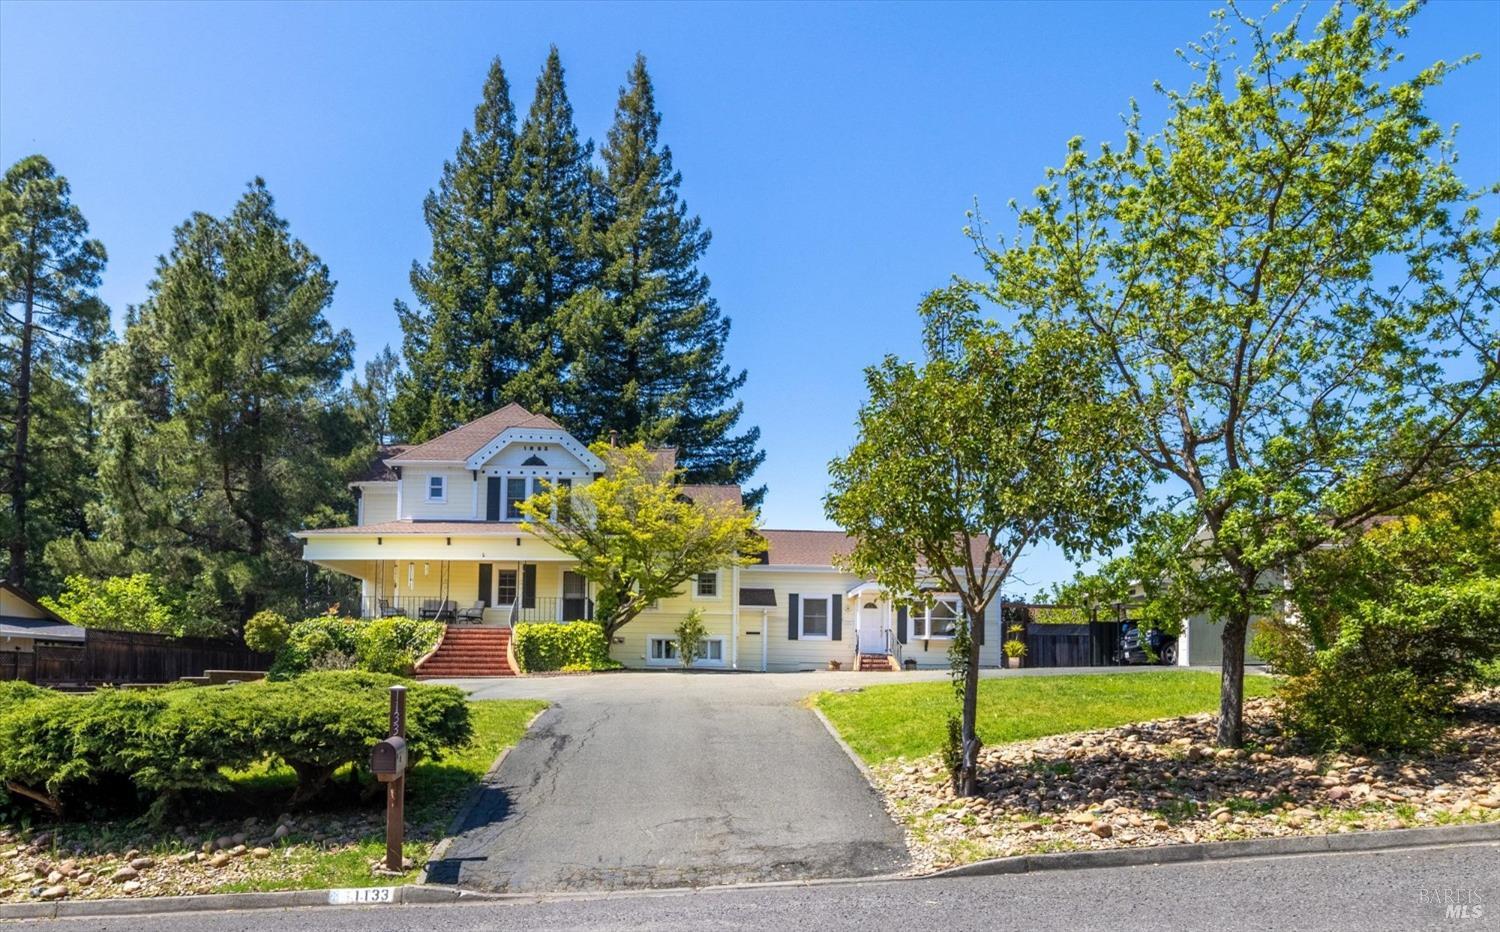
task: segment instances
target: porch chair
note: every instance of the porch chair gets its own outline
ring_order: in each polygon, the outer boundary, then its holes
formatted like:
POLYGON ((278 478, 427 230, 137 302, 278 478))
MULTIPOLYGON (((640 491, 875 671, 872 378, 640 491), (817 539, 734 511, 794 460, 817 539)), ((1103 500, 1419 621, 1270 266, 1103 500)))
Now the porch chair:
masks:
POLYGON ((471 606, 458 612, 457 619, 460 622, 471 622, 478 623, 482 622, 485 608, 485 603, 481 600, 476 600, 471 606))
POLYGON ((378 617, 405 616, 405 612, 403 608, 397 607, 393 608, 388 599, 378 599, 378 617))

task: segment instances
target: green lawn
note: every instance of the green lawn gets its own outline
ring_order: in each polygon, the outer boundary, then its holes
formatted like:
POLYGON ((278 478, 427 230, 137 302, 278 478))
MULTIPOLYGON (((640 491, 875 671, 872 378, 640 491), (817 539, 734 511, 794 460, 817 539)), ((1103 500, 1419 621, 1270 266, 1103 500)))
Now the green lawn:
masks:
MULTIPOLYGON (((1215 710, 1218 702, 1219 675, 1205 672, 1164 670, 1138 673, 1064 675, 980 680, 978 730, 981 741, 989 745, 1215 710)), ((939 752, 944 737, 947 717, 958 709, 953 688, 947 680, 923 683, 873 686, 853 693, 821 693, 813 700, 846 740, 867 762, 876 763, 896 758, 916 758, 939 752)), ((1244 692, 1250 697, 1268 695, 1274 683, 1268 676, 1247 675, 1244 692)))
MULTIPOLYGON (((501 752, 517 743, 534 717, 549 704, 539 700, 491 700, 470 703, 476 737, 468 747, 437 760, 424 760, 409 770, 405 814, 408 835, 423 834, 439 839, 468 792, 489 769, 501 752)), ((235 892, 372 885, 369 862, 384 855, 384 837, 371 835, 352 848, 324 852, 304 845, 280 863, 276 872, 222 885, 218 892, 235 892)), ((269 791, 288 793, 295 784, 295 775, 286 767, 230 775, 233 783, 253 795, 269 791)), ((432 845, 409 840, 402 849, 417 867, 405 877, 379 881, 384 884, 414 881, 432 845)))

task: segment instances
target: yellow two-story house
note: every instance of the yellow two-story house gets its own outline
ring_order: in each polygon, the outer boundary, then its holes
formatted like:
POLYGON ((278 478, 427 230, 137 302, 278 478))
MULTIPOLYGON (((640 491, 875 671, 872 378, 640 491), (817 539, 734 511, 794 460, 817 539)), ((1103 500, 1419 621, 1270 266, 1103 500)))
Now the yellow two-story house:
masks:
MULTIPOLYGON (((569 556, 522 529, 519 504, 548 483, 581 487, 603 473, 604 464, 554 420, 512 404, 419 445, 390 447, 353 486, 359 505, 355 526, 302 531, 305 560, 360 580, 360 614, 367 617, 395 614, 439 619, 450 625, 439 665, 417 671, 431 675, 501 675, 513 672, 481 632, 504 642, 510 628, 520 622, 590 620, 594 593, 569 556), (474 643, 472 662, 455 664, 452 656, 474 643)), ((836 557, 849 549, 850 538, 838 531, 761 529, 769 548, 756 565, 723 567, 690 580, 678 597, 663 599, 616 632, 610 655, 629 668, 680 667, 673 631, 689 610, 700 609, 710 638, 693 664, 694 668, 779 672, 827 668, 836 660, 842 669, 945 666, 959 602, 936 592, 923 607, 907 608, 876 584, 835 568, 836 557)), ((1001 664, 998 599, 981 635, 983 665, 1001 664)), ((693 501, 740 501, 739 487, 683 485, 682 493, 693 501)), ((656 451, 663 468, 675 466, 675 450, 656 451)))

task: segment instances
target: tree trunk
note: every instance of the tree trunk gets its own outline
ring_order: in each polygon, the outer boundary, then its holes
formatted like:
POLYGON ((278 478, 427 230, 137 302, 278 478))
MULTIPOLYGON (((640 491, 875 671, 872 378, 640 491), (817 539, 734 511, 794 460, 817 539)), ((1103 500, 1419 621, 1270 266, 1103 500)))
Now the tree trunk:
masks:
POLYGON ((984 622, 983 616, 970 613, 968 628, 968 661, 965 676, 962 715, 962 736, 961 763, 956 782, 958 794, 962 796, 978 796, 978 755, 980 744, 977 734, 977 696, 979 684, 980 648, 978 636, 979 628, 984 622))
POLYGON ((1235 748, 1241 746, 1243 739, 1243 696, 1244 666, 1249 616, 1249 609, 1236 609, 1230 613, 1224 624, 1221 636, 1222 653, 1220 709, 1216 739, 1220 747, 1235 748))
POLYGON ((24 584, 27 559, 27 511, 29 491, 28 471, 33 342, 33 325, 35 290, 33 276, 29 273, 24 298, 24 312, 16 390, 17 399, 14 462, 11 492, 13 528, 9 546, 9 563, 5 580, 16 585, 24 584))

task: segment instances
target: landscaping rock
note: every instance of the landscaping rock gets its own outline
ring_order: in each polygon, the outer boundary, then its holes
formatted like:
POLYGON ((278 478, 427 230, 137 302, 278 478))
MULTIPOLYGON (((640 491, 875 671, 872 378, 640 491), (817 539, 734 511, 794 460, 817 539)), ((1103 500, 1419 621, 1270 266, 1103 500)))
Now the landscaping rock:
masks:
POLYGON ((130 866, 125 866, 116 870, 111 876, 111 881, 117 883, 124 882, 138 878, 138 870, 130 866))
POLYGON ((154 859, 149 857, 138 857, 133 859, 129 862, 129 866, 138 871, 147 869, 154 867, 155 863, 154 859))
POLYGON ((61 885, 54 885, 46 888, 39 893, 38 898, 44 900, 55 900, 60 899, 66 896, 68 891, 66 887, 61 885))

